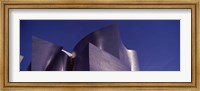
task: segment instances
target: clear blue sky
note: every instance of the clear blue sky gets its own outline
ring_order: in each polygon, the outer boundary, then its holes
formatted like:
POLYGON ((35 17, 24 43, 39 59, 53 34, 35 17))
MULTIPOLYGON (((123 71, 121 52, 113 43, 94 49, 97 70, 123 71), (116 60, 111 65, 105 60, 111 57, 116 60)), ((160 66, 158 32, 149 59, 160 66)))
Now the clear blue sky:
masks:
POLYGON ((119 26, 119 30, 121 38, 125 46, 129 49, 136 50, 138 55, 139 67, 141 71, 180 71, 180 20, 20 20, 20 54, 24 56, 24 60, 21 64, 21 68, 22 70, 26 69, 31 59, 31 49, 32 41, 31 39, 33 35, 40 38, 54 43, 63 46, 65 50, 71 52, 75 45, 84 37, 88 34, 98 29, 109 25, 116 24, 119 26))

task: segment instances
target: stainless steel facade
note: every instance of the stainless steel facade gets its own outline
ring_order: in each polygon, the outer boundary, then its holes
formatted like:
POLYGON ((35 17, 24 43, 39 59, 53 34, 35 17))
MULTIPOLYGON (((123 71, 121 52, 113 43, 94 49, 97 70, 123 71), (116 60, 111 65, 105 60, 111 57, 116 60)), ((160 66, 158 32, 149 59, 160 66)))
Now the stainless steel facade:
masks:
POLYGON ((30 66, 30 70, 35 71, 134 71, 139 70, 137 65, 136 52, 132 50, 128 50, 124 45, 121 40, 117 25, 111 25, 91 33, 84 38, 75 46, 73 50, 72 55, 66 54, 66 53, 62 51, 62 47, 58 45, 40 39, 35 37, 32 38, 32 58, 30 66))

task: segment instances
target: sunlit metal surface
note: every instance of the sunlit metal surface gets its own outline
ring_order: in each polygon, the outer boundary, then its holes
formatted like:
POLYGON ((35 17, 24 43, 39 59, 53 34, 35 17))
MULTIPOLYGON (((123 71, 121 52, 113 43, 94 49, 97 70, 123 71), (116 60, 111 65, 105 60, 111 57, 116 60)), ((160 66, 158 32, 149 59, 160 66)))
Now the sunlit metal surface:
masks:
POLYGON ((62 53, 63 52, 70 57, 72 57, 72 53, 67 52, 66 50, 62 49, 62 53))
POLYGON ((131 71, 138 71, 139 69, 137 61, 137 55, 136 51, 132 50, 127 50, 127 55, 131 65, 131 71))
POLYGON ((20 64, 22 60, 23 60, 24 56, 20 55, 20 64))
POLYGON ((89 43, 89 68, 90 66, 89 70, 92 71, 125 71, 129 70, 129 68, 122 64, 120 60, 114 56, 111 55, 105 51, 102 50, 93 45, 94 44, 89 43))

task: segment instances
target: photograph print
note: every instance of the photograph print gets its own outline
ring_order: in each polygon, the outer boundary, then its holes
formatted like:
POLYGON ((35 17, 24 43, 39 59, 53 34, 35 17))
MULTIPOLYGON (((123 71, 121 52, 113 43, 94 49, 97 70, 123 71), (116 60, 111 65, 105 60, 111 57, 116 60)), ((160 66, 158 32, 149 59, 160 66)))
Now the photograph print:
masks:
POLYGON ((20 20, 20 71, 180 71, 180 20, 20 20))

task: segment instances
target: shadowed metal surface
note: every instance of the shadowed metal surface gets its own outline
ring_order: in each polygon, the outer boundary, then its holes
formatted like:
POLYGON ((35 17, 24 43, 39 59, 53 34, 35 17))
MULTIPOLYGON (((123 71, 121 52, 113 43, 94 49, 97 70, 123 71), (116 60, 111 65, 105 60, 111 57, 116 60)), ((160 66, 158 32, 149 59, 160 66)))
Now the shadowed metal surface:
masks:
POLYGON ((46 69, 46 71, 66 71, 67 69, 68 56, 63 52, 61 50, 60 53, 58 53, 51 63, 50 63, 46 69))
POLYGON ((32 37, 32 58, 30 66, 31 66, 31 70, 34 71, 60 71, 65 70, 67 69, 66 64, 67 66, 67 61, 68 57, 65 53, 61 51, 62 47, 58 45, 54 44, 44 40, 38 39, 40 38, 32 37))

